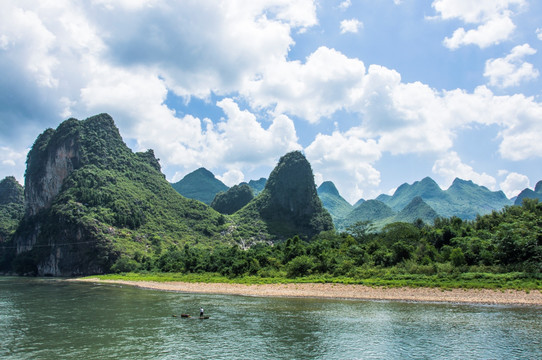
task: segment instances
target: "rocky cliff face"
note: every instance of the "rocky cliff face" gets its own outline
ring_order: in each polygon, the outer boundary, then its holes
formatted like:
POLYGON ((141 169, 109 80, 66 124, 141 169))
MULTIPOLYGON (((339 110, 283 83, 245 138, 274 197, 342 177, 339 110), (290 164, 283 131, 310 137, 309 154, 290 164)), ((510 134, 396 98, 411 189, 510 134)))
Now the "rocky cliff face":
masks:
MULTIPOLYGON (((19 273, 33 273, 39 275, 68 276, 104 272, 104 263, 100 257, 100 233, 83 222, 76 222, 51 210, 52 206, 63 188, 67 179, 75 170, 92 161, 90 143, 94 146, 98 140, 89 133, 95 129, 101 128, 116 141, 122 141, 111 117, 105 113, 82 121, 70 119, 62 123, 56 130, 48 129, 38 137, 28 155, 25 179, 25 214, 14 237, 14 243, 16 247, 16 262, 19 273)), ((112 139, 103 139, 104 142, 112 139)))
MULTIPOLYGON (((80 156, 74 139, 72 138, 63 143, 58 146, 51 146, 44 149, 42 154, 30 153, 28 167, 42 176, 27 176, 25 182, 25 206, 27 214, 31 216, 38 214, 42 210, 47 209, 50 207, 53 200, 59 193, 64 181, 73 170, 78 167, 79 160, 80 156)), ((40 137, 53 136, 49 131, 40 136, 39 142, 45 140, 40 137)), ((31 152, 38 152, 38 149, 33 148, 31 152)))
POLYGON ((74 119, 65 120, 56 130, 49 129, 39 136, 28 155, 26 175, 26 209, 13 238, 16 253, 10 261, 13 271, 22 274, 70 276, 150 268, 153 259, 159 256, 164 248, 208 241, 219 241, 224 230, 226 218, 198 201, 186 199, 174 190, 160 171, 160 165, 152 150, 134 154, 125 144, 111 117, 105 113, 81 121, 74 119))

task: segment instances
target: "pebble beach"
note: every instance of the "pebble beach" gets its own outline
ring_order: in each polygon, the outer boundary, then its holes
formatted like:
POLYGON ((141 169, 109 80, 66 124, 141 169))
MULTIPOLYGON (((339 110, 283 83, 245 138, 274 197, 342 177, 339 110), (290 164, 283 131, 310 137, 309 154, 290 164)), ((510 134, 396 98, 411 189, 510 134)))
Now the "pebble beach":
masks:
POLYGON ((532 306, 542 306, 542 291, 537 290, 529 291, 477 289, 457 289, 445 290, 437 288, 416 288, 404 287, 398 288, 370 287, 362 285, 351 285, 324 283, 257 284, 201 283, 174 282, 129 281, 119 280, 104 280, 96 278, 83 278, 75 281, 135 286, 140 288, 178 292, 251 296, 328 298, 391 301, 428 302, 515 305, 532 306))

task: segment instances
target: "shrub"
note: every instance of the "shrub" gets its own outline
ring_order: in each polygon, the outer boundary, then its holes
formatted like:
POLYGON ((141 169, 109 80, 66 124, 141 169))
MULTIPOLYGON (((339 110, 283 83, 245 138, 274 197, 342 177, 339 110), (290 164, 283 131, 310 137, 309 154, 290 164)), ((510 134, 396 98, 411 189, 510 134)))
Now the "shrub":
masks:
POLYGON ((314 259, 311 257, 306 255, 302 255, 296 257, 290 261, 287 265, 287 276, 291 278, 296 277, 310 275, 314 267, 314 259))

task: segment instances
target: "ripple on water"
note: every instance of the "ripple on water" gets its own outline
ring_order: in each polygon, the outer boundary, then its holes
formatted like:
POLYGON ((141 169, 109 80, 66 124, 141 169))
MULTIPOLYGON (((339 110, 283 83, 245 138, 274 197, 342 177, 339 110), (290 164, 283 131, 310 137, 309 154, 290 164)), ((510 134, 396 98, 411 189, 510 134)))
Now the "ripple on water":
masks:
POLYGON ((157 359, 309 359, 479 359, 542 358, 542 313, 539 308, 359 301, 345 300, 267 298, 163 292, 125 287, 75 283, 38 279, 0 278, 0 359, 36 358, 43 359, 116 359, 120 358, 157 359), (196 315, 201 305, 212 318, 206 320, 172 317, 172 314, 189 313, 196 315))

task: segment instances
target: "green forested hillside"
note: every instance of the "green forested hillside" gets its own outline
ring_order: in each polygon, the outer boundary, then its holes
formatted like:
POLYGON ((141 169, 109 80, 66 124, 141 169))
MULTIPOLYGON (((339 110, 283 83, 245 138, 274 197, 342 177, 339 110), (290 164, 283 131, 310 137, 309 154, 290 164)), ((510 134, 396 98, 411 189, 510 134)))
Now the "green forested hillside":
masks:
POLYGON ((394 216, 395 212, 388 206, 382 202, 377 200, 367 200, 356 207, 342 219, 338 220, 338 228, 342 230, 355 223, 361 221, 369 221, 378 224, 377 226, 394 216))
POLYGON ((225 192, 219 192, 215 197, 211 204, 211 207, 220 213, 230 215, 234 213, 250 202, 254 197, 253 191, 249 185, 245 183, 240 185, 236 185, 232 187, 225 192))
POLYGON ((297 235, 277 244, 259 243, 244 251, 237 246, 217 246, 210 251, 188 246, 169 257, 164 257, 157 265, 161 271, 190 273, 207 272, 231 276, 253 275, 263 279, 251 278, 255 283, 270 278, 295 278, 299 281, 341 281, 390 286, 422 286, 542 289, 542 242, 542 204, 535 200, 529 200, 522 206, 511 206, 470 221, 464 221, 456 217, 447 219, 437 218, 434 225, 412 224, 401 222, 390 223, 376 232, 369 222, 357 222, 345 232, 339 233, 332 231, 323 232, 308 241, 303 241, 297 235), (309 277, 304 280, 299 277, 309 277))
POLYGON ((172 187, 180 194, 188 198, 198 200, 208 205, 210 205, 218 192, 224 192, 228 190, 228 187, 214 176, 211 172, 204 168, 200 168, 188 174, 182 179, 176 183, 172 184, 172 187))
POLYGON ((438 214, 445 217, 456 216, 465 219, 475 219, 477 214, 484 215, 490 213, 494 210, 499 210, 508 205, 512 205, 512 203, 502 191, 491 191, 485 187, 477 185, 472 182, 456 178, 450 187, 446 191, 452 199, 449 212, 438 214))
POLYGON ((18 224, 24 213, 24 198, 23 187, 17 182, 15 178, 10 176, 3 179, 0 183, 0 244, 6 242, 14 232, 18 224))
POLYGON ((43 179, 66 168, 67 173, 59 193, 52 198, 50 206, 36 207, 35 213, 25 217, 18 228, 15 239, 18 246, 28 247, 31 251, 20 253, 13 264, 17 272, 62 275, 102 272, 119 269, 141 268, 168 247, 199 243, 213 244, 221 240, 220 233, 224 230, 226 219, 220 214, 198 201, 184 198, 173 189, 160 171, 160 165, 151 150, 145 153, 133 153, 124 143, 111 117, 105 113, 82 121, 71 119, 64 122, 55 130, 49 129, 37 139, 28 156, 25 189, 30 208, 43 203, 54 190, 43 179))
POLYGON ((422 198, 418 196, 413 199, 406 207, 393 217, 393 222, 400 222, 413 223, 420 220, 428 224, 433 224, 434 220, 438 218, 438 214, 428 204, 424 202, 422 198))
POLYGON ((439 187, 435 181, 428 176, 420 181, 417 181, 410 185, 405 183, 398 187, 393 196, 385 198, 380 198, 383 202, 397 212, 405 208, 415 197, 419 196, 428 204, 440 214, 443 212, 448 212, 447 208, 452 201, 449 195, 439 187))

